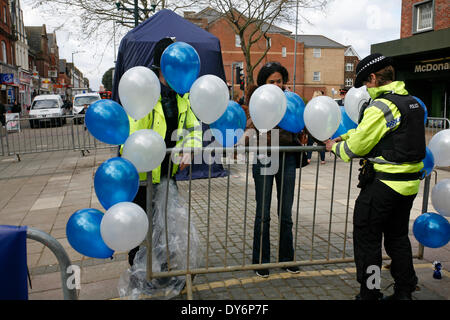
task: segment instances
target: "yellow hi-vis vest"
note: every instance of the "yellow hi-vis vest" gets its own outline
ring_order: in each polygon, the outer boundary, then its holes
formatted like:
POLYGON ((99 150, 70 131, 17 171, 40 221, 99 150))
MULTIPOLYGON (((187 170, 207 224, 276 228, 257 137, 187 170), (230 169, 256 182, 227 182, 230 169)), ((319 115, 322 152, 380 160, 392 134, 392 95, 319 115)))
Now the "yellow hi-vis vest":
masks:
MULTIPOLYGON (((190 108, 189 97, 188 92, 182 97, 177 94, 178 117, 177 136, 179 139, 176 144, 176 148, 202 148, 202 131, 200 123, 190 108)), ((166 135, 167 126, 160 97, 152 112, 137 121, 129 116, 130 128, 130 135, 135 132, 142 129, 151 129, 156 132, 164 139, 166 135)), ((161 165, 152 171, 152 182, 155 184, 160 182, 161 170, 161 165)), ((178 164, 174 163, 173 164, 172 176, 175 175, 178 169, 178 164)), ((140 180, 147 180, 147 173, 139 173, 140 180)), ((123 148, 123 144, 120 150, 121 155, 123 148)))
MULTIPOLYGON (((369 94, 373 100, 365 110, 363 118, 356 129, 351 129, 346 134, 341 135, 342 141, 333 145, 332 151, 343 160, 347 162, 354 158, 361 158, 368 154, 375 145, 389 132, 395 130, 399 127, 401 120, 401 113, 394 103, 386 99, 378 99, 376 98, 387 92, 391 92, 402 95, 408 95, 404 82, 400 81, 396 81, 386 85, 368 89, 369 94)), ((374 163, 374 171, 390 173, 412 173, 419 172, 423 167, 423 162, 392 163, 380 156, 369 160, 374 163)), ((407 181, 396 181, 380 180, 398 193, 406 196, 415 194, 419 191, 420 179, 407 181)))

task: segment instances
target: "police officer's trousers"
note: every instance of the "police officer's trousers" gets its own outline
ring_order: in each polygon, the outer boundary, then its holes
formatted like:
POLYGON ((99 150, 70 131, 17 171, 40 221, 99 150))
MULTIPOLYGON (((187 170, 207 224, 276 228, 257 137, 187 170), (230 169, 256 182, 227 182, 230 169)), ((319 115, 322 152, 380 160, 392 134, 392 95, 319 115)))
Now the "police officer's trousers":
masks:
POLYGON ((354 253, 357 272, 357 280, 361 286, 361 299, 376 299, 379 295, 379 290, 373 284, 374 266, 378 266, 381 271, 382 257, 382 238, 384 234, 384 245, 386 252, 392 260, 390 270, 395 283, 394 287, 395 291, 413 292, 418 281, 413 266, 411 245, 408 235, 410 211, 416 195, 406 196, 401 195, 379 180, 376 179, 361 190, 355 204, 353 223, 354 227, 354 253), (368 287, 368 279, 371 284, 368 287))

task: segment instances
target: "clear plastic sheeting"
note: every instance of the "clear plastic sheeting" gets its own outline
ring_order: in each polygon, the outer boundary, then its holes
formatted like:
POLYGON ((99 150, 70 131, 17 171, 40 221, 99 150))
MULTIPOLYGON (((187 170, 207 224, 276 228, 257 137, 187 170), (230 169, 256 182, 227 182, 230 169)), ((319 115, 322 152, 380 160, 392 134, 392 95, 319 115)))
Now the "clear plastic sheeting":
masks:
MULTIPOLYGON (((166 243, 166 233, 165 229, 166 223, 165 207, 167 184, 167 179, 163 178, 160 184, 154 185, 153 212, 152 261, 152 272, 163 272, 187 269, 188 235, 188 205, 183 197, 179 195, 177 187, 173 181, 169 179, 169 188, 167 200, 167 237, 168 247, 166 243), (166 257, 169 251, 169 259, 166 257)), ((134 264, 121 275, 118 286, 120 297, 126 299, 170 299, 178 295, 185 286, 185 276, 159 277, 147 281, 147 248, 142 244, 134 259, 134 264)), ((190 224, 189 247, 189 265, 191 269, 199 267, 201 260, 201 252, 198 234, 191 218, 190 224)))

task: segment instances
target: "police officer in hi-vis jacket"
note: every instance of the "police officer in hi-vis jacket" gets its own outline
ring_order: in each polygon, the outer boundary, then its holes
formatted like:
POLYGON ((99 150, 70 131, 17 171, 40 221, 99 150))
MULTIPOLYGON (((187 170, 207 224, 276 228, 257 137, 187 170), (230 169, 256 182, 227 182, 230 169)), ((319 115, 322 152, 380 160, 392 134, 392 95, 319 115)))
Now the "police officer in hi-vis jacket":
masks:
POLYGON ((424 118, 424 110, 405 88, 404 82, 395 80, 395 72, 391 58, 375 53, 365 58, 357 65, 355 87, 366 85, 371 100, 360 112, 358 127, 335 139, 326 141, 326 149, 347 162, 354 158, 362 158, 358 186, 361 190, 355 204, 353 221, 354 253, 357 272, 357 279, 360 284, 360 293, 355 298, 365 300, 374 300, 383 298, 378 286, 374 286, 370 280, 376 268, 381 269, 382 259, 382 239, 384 235, 384 248, 392 260, 390 269, 394 282, 394 294, 384 298, 394 300, 410 300, 418 281, 413 265, 412 250, 408 235, 410 212, 415 198, 418 193, 423 163, 426 153, 424 118))

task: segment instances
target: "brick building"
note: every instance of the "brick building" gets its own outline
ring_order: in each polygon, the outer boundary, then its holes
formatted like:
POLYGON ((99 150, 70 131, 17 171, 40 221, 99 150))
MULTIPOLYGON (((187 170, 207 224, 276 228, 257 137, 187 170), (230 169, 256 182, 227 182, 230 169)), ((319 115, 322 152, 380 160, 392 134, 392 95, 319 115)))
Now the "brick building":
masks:
MULTIPOLYGON (((56 37, 56 33, 54 32, 48 34, 48 42, 49 64, 49 78, 51 78, 52 82, 52 84, 57 84, 57 79, 59 75, 59 50, 56 37)), ((55 89, 54 92, 56 92, 55 89)))
POLYGON ((344 54, 346 50, 345 46, 321 35, 298 35, 298 41, 304 44, 304 74, 303 97, 310 101, 315 91, 321 91, 326 95, 335 98, 339 98, 339 90, 343 87, 344 75, 344 54))
POLYGON ((69 69, 67 65, 68 64, 66 59, 59 59, 59 64, 58 73, 59 71, 57 82, 58 83, 57 87, 61 89, 61 95, 65 98, 69 98, 68 89, 71 85, 71 78, 69 74, 69 69))
MULTIPOLYGON (((263 37, 251 47, 251 61, 253 66, 266 49, 269 41, 270 48, 266 55, 253 71, 253 77, 255 85, 258 72, 265 63, 271 61, 277 61, 286 67, 289 73, 289 81, 287 85, 290 90, 294 90, 294 66, 295 64, 295 92, 307 100, 311 99, 314 92, 319 90, 331 97, 339 98, 339 91, 344 88, 345 54, 347 47, 321 35, 297 35, 297 40, 292 32, 273 25, 263 24, 262 30, 267 30, 268 41, 263 37), (294 64, 295 53, 297 58, 294 64), (320 56, 316 55, 320 50, 320 56)), ((225 71, 228 84, 234 83, 234 91, 243 96, 243 92, 239 89, 234 72, 234 66, 240 66, 244 71, 244 77, 248 78, 245 58, 241 49, 240 38, 221 13, 211 8, 207 8, 199 12, 184 12, 184 18, 213 34, 220 40, 225 71)))
POLYGON ((30 55, 34 57, 34 65, 35 63, 34 77, 36 77, 36 72, 39 78, 39 82, 38 86, 34 86, 36 92, 34 93, 41 94, 50 93, 50 87, 51 81, 48 76, 49 74, 50 60, 48 42, 48 37, 46 29, 46 25, 45 24, 41 26, 25 26, 28 42, 30 55))
POLYGON ((18 102, 21 106, 23 111, 27 109, 31 104, 32 80, 32 73, 29 69, 29 49, 28 42, 25 30, 23 15, 23 11, 19 0, 10 0, 12 27, 15 40, 14 47, 15 45, 15 62, 18 69, 19 85, 19 91, 18 102))
MULTIPOLYGON (((223 63, 228 84, 235 83, 234 90, 242 96, 243 92, 240 90, 234 75, 233 66, 239 65, 244 71, 244 75, 247 80, 245 59, 242 51, 239 37, 223 16, 218 12, 211 8, 207 8, 197 13, 193 12, 184 12, 184 18, 206 30, 214 35, 220 40, 222 52, 223 63)), ((277 61, 286 67, 289 73, 289 78, 288 87, 293 90, 295 39, 292 38, 292 33, 279 27, 266 25, 268 37, 270 38, 270 49, 261 62, 253 71, 253 77, 255 85, 258 72, 265 63, 271 61, 277 61)), ((304 68, 303 57, 304 52, 303 47, 303 43, 297 42, 296 81, 295 91, 303 97, 304 68)), ((251 47, 251 61, 253 65, 266 49, 267 45, 267 40, 263 37, 251 47)))
POLYGON ((18 94, 18 88, 19 82, 17 69, 15 66, 15 61, 14 44, 15 38, 12 26, 11 14, 8 1, 4 0, 0 0, 0 75, 0 101, 4 104, 10 105, 15 101, 18 94))
POLYGON ((356 78, 356 67, 359 62, 361 59, 359 55, 357 53, 352 46, 348 46, 345 52, 344 57, 345 70, 344 71, 344 87, 345 91, 347 91, 352 87, 354 86, 354 82, 356 78))
POLYGON ((401 39, 371 45, 371 53, 377 52, 394 57, 397 79, 405 81, 408 90, 411 94, 420 98, 428 108, 428 116, 449 118, 450 68, 450 4, 448 0, 402 0, 401 39))

